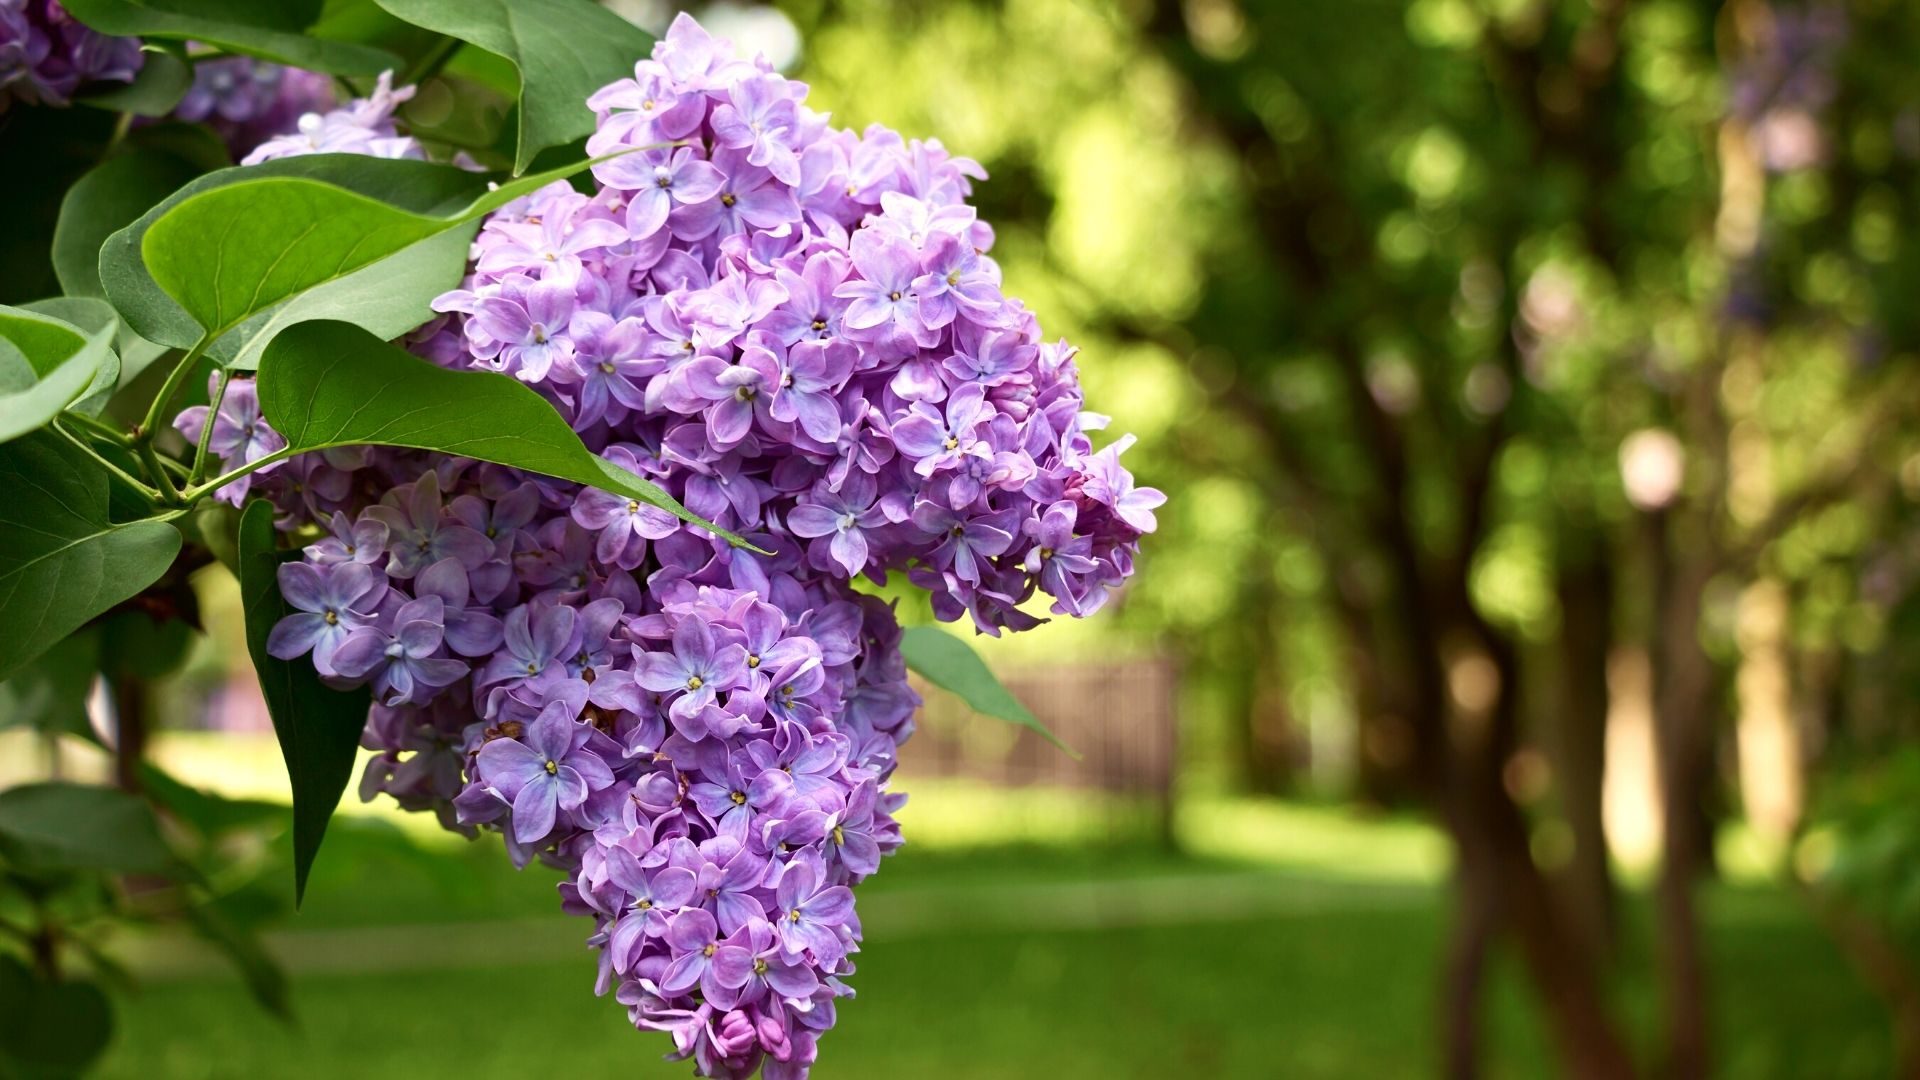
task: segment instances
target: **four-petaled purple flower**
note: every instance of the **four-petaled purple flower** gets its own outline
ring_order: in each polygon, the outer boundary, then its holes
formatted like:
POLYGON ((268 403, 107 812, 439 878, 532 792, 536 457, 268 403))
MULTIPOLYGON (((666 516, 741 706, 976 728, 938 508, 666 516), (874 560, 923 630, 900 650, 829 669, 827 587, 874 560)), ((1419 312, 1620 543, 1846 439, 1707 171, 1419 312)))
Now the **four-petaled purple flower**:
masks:
POLYGON ((352 631, 335 649, 331 660, 337 676, 349 679, 370 679, 378 701, 393 707, 421 701, 467 674, 470 666, 462 661, 441 656, 444 633, 444 608, 439 596, 425 596, 401 605, 389 620, 364 625, 352 631))
POLYGON ((486 742, 475 759, 482 779, 511 803, 514 838, 527 845, 543 839, 553 830, 559 811, 572 811, 585 803, 589 795, 613 785, 614 775, 599 755, 586 747, 594 729, 575 720, 576 703, 563 697, 550 701, 525 729, 524 740, 502 737, 486 742))
POLYGON ((282 618, 271 630, 267 645, 269 654, 287 661, 311 651, 315 668, 323 676, 337 675, 333 662, 336 652, 352 631, 372 623, 388 590, 387 580, 361 562, 316 565, 295 562, 281 565, 276 573, 283 598, 299 611, 282 618))
POLYGON ((809 953, 817 959, 833 961, 844 955, 847 948, 840 935, 843 931, 858 932, 851 891, 844 886, 827 884, 818 856, 806 851, 787 864, 776 887, 776 930, 783 955, 797 959, 809 953))
POLYGON ((653 692, 673 695, 671 714, 676 720, 690 718, 715 700, 719 691, 733 688, 743 681, 745 670, 745 649, 737 644, 716 645, 711 626, 705 618, 687 615, 673 628, 671 652, 649 651, 637 653, 635 677, 640 686, 653 692))

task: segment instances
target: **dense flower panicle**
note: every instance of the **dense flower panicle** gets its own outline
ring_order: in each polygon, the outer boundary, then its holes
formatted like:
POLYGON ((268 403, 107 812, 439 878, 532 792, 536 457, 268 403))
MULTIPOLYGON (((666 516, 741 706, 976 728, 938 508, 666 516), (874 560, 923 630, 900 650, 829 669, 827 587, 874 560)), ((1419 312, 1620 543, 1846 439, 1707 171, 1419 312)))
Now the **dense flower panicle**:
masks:
POLYGON ((131 82, 138 73, 143 61, 139 40, 101 35, 79 23, 55 0, 0 0, 0 113, 13 101, 56 106, 68 104, 79 89, 90 84, 131 82))
MULTIPOLYGON (((704 1076, 804 1077, 848 987, 861 932, 851 890, 902 842, 890 778, 915 712, 892 608, 852 587, 900 572, 929 591, 936 614, 992 634, 1041 622, 1027 607, 1085 616, 1125 579, 1161 494, 1136 486, 1118 459, 1130 439, 1093 450, 1070 345, 1044 341, 1032 313, 1002 294, 990 230, 965 203, 977 165, 880 127, 842 132, 804 105, 805 88, 735 54, 684 15, 634 74, 594 95, 596 155, 638 148, 595 166, 592 195, 559 182, 490 215, 475 241, 470 275, 407 344, 439 365, 505 372, 547 397, 593 450, 769 552, 740 550, 641 501, 459 458, 383 448, 301 455, 251 477, 314 542, 281 575, 290 614, 268 641, 276 657, 309 657, 325 680, 375 691, 364 743, 377 753, 360 786, 464 830, 496 828, 519 864, 539 858, 564 870, 563 908, 594 920, 601 993, 612 991, 638 1027, 663 1031, 704 1076)), ((391 108, 406 92, 381 90, 260 149, 249 160, 325 149, 394 150, 391 108)), ((229 466, 274 449, 248 385, 237 381, 212 421, 211 444, 229 466)), ((193 436, 209 421, 203 411, 181 418, 193 436)))

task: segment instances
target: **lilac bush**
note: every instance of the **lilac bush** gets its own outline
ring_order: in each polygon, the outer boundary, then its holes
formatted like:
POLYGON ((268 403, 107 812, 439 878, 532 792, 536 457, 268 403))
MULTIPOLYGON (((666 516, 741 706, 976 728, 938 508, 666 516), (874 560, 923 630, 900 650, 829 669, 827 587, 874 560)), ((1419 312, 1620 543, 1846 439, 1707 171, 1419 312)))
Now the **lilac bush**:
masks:
MULTIPOLYGON (((848 987, 861 935, 852 890, 902 843, 891 777, 915 711, 892 607, 855 587, 900 573, 929 594, 935 615, 993 635, 1043 622, 1036 609, 1087 616, 1127 577, 1161 494, 1135 485, 1118 458, 1128 438, 1095 452, 1070 345, 1043 340, 1033 313, 1001 292, 991 230, 966 203, 978 165, 876 125, 856 134, 804 106, 806 88, 734 53, 683 15, 649 58, 589 101, 598 118, 592 195, 559 182, 490 215, 474 243, 468 279, 434 303, 441 316, 408 338, 412 350, 444 366, 505 373, 544 395, 594 450, 762 550, 739 548, 637 500, 444 455, 376 448, 303 455, 250 478, 313 543, 280 574, 293 614, 271 636, 274 656, 305 657, 334 685, 372 685, 363 797, 385 793, 460 830, 498 829, 518 865, 537 858, 564 871, 562 907, 594 921, 601 993, 612 992, 638 1028, 664 1031, 704 1077, 804 1077, 848 987)), ((381 90, 262 146, 249 160, 324 149, 413 156, 420 148, 392 126, 397 91, 381 90)), ((273 439, 240 381, 211 420, 213 445, 227 465, 253 459, 273 439)), ((182 429, 197 438, 205 412, 182 416, 182 429)))

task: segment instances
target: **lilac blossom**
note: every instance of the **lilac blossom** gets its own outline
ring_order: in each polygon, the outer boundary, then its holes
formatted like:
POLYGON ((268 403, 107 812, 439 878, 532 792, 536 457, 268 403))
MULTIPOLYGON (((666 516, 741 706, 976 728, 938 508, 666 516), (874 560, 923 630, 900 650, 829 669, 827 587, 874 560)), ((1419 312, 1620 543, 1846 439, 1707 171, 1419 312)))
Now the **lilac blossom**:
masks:
POLYGON ((331 659, 337 676, 355 680, 371 680, 377 698, 386 705, 420 704, 467 673, 470 667, 462 661, 440 656, 445 631, 442 600, 430 595, 403 604, 390 619, 354 629, 336 648, 331 659))
POLYGON ((575 703, 558 697, 547 704, 532 724, 525 727, 524 741, 505 737, 492 740, 481 747, 475 763, 480 776, 512 804, 513 836, 521 843, 535 843, 552 831, 559 813, 579 808, 592 793, 612 786, 615 777, 601 758, 586 746, 594 730, 574 720, 575 703))
MULTIPOLYGON (((209 377, 209 397, 219 397, 219 410, 213 411, 207 406, 194 406, 184 409, 176 418, 174 426, 196 445, 205 433, 208 451, 217 458, 222 473, 259 461, 285 448, 286 440, 266 423, 261 412, 254 380, 245 378, 231 378, 221 396, 219 372, 209 377), (210 432, 206 431, 210 411, 212 415, 210 432)), ((261 473, 280 467, 281 463, 276 462, 224 485, 215 493, 218 498, 237 506, 244 500, 254 481, 261 473)))
POLYGON ((338 649, 353 631, 373 622, 388 588, 387 580, 362 562, 345 562, 329 566, 298 562, 281 565, 276 573, 283 598, 299 612, 281 619, 271 630, 267 645, 268 653, 286 661, 311 652, 315 669, 324 677, 338 674, 332 662, 338 649))
MULTIPOLYGON (((894 608, 855 589, 857 577, 906 581, 936 617, 991 634, 1037 626, 1030 599, 1044 591, 1059 615, 1087 615, 1125 581, 1163 495, 1136 484, 1119 459, 1130 439, 1093 444, 1103 420, 1086 410, 1071 345, 1043 340, 1036 315, 1002 292, 991 230, 966 203, 980 167, 930 140, 909 140, 880 126, 846 132, 805 106, 805 88, 735 54, 683 15, 633 74, 593 95, 592 154, 634 151, 597 164, 592 194, 554 183, 495 209, 479 226, 465 280, 433 302, 439 315, 401 342, 433 364, 510 374, 552 404, 589 450, 759 548, 739 548, 640 499, 459 458, 390 448, 343 448, 295 457, 253 479, 288 530, 320 525, 301 562, 314 579, 290 580, 282 651, 304 644, 333 685, 372 685, 377 697, 362 738, 373 753, 361 792, 436 813, 450 828, 500 830, 517 865, 537 859, 563 869, 562 906, 596 923, 589 944, 601 951, 599 985, 706 1077, 805 1077, 845 995, 860 931, 851 891, 902 843, 893 775, 919 700, 907 680, 894 608)), ((415 153, 392 109, 410 90, 383 85, 372 98, 312 116, 250 157, 333 150, 415 153)))

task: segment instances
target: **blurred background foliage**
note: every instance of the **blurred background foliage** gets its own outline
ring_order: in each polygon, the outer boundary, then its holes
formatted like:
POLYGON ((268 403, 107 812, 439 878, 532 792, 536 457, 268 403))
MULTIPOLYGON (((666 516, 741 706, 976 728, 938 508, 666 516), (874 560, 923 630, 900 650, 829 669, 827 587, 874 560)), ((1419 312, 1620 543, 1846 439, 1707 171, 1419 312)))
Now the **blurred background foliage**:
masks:
MULTIPOLYGON (((840 125, 882 123, 980 160, 992 176, 975 192, 1009 287, 1079 347, 1089 399, 1140 440, 1128 464, 1171 497, 1130 589, 1098 618, 983 645, 996 666, 1041 685, 1051 669, 1164 664, 1179 677, 1172 709, 1142 702, 1082 721, 1172 738, 1166 821, 1091 773, 1010 788, 905 758, 910 849, 861 893, 873 938, 821 1075, 1920 1076, 1920 516, 1920 319, 1911 300, 1920 281, 1920 7, 1897 0, 966 0, 794 0, 769 8, 717 3, 695 13, 805 80, 840 125)), ((585 1000, 589 968, 545 887, 431 829, 378 814, 342 822, 317 871, 308 911, 270 941, 294 971, 301 1035, 210 1022, 239 992, 165 938, 129 942, 134 969, 170 988, 138 999, 106 1068, 111 1075, 513 1075, 648 1059, 609 1004, 585 1000), (550 1002, 501 1035, 471 1005, 531 989, 550 1002)), ((206 595, 210 631, 155 710, 180 729, 247 712, 232 598, 206 595)), ((175 774, 235 796, 282 798, 269 737, 160 733, 154 752, 175 774)), ((281 840, 230 841, 229 906, 255 920, 284 918, 281 840)), ((615 10, 658 29, 670 7, 625 0, 615 10)))

